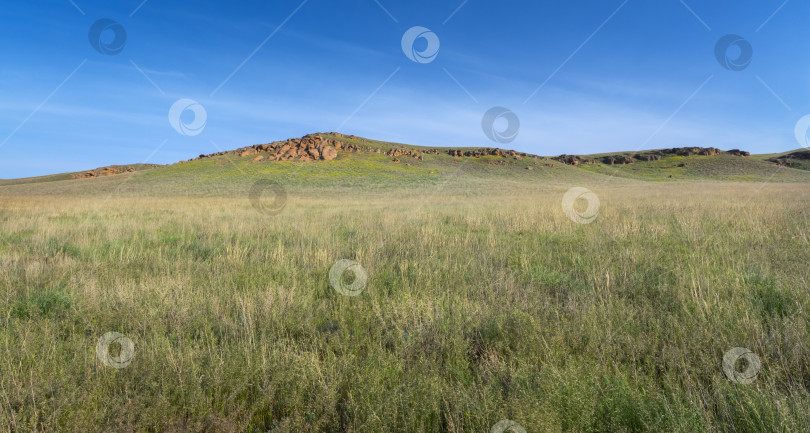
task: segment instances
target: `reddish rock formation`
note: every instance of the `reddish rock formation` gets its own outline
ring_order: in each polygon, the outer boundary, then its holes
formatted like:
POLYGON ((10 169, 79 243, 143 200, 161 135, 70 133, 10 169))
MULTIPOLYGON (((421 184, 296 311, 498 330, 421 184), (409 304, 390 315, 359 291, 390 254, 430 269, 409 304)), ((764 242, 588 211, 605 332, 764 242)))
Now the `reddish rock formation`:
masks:
MULTIPOLYGON (((108 167, 104 167, 93 170, 89 170, 85 172, 73 174, 71 178, 76 179, 91 178, 109 176, 125 173, 129 173, 135 171, 135 168, 130 166, 110 166, 108 167)), ((153 167, 157 167, 159 165, 150 165, 153 167)))
POLYGON ((332 160, 336 158, 338 153, 336 149, 334 147, 328 146, 322 149, 321 153, 321 157, 322 159, 327 161, 332 160))
MULTIPOLYGON (((243 157, 256 156, 251 160, 255 162, 268 161, 297 161, 306 162, 320 160, 332 160, 338 156, 338 149, 348 152, 363 152, 362 148, 354 144, 343 142, 332 138, 328 138, 320 134, 310 134, 300 138, 294 138, 279 142, 254 145, 227 152, 220 152, 208 155, 202 154, 197 159, 203 159, 228 154, 233 154, 243 157)), ((355 139, 355 137, 334 133, 330 133, 333 137, 355 139)))

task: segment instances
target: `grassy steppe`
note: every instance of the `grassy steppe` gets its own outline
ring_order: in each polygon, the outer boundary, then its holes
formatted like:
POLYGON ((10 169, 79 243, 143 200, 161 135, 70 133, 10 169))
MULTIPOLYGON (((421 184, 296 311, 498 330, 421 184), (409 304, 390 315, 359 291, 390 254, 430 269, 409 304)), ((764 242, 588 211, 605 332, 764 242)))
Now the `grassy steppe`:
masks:
POLYGON ((368 183, 361 165, 355 177, 325 172, 306 185, 308 166, 285 172, 287 200, 279 214, 262 213, 251 205, 247 192, 263 166, 240 160, 234 164, 203 161, 135 173, 129 183, 120 177, 10 186, 0 190, 0 428, 4 431, 487 432, 500 420, 514 420, 530 432, 660 432, 664 431, 805 432, 810 424, 810 343, 809 320, 810 192, 806 183, 736 183, 711 181, 645 182, 565 167, 529 171, 516 166, 512 176, 440 164, 425 173, 383 174, 368 183), (590 188, 602 202, 597 220, 579 225, 566 217, 561 205, 563 194, 574 185, 590 188), (108 368, 95 356, 98 339, 109 330, 123 333, 135 343, 133 362, 123 369, 108 368), (724 353, 734 347, 748 348, 759 356, 763 367, 752 384, 730 382, 721 368, 724 353), (368 272, 368 282, 360 296, 348 297, 330 288, 329 269, 340 259, 356 260, 368 272), (156 179, 163 169, 179 181, 160 184, 156 179), (193 164, 218 164, 219 172, 197 167, 193 164))

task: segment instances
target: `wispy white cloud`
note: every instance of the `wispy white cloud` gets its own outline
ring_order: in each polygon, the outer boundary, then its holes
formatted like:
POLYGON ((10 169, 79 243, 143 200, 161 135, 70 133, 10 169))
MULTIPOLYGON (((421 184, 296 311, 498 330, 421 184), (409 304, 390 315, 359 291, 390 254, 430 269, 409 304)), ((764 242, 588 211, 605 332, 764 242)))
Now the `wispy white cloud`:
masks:
MULTIPOLYGON (((421 145, 450 146, 486 146, 509 147, 529 152, 550 155, 564 153, 581 154, 620 150, 637 150, 663 124, 671 113, 640 108, 633 104, 622 104, 607 100, 600 100, 573 93, 561 92, 553 100, 538 107, 515 104, 511 107, 521 120, 521 129, 517 140, 507 146, 489 141, 481 129, 481 117, 490 106, 484 104, 460 103, 438 97, 409 99, 407 89, 392 87, 382 91, 351 119, 341 131, 377 139, 421 145)), ((768 152, 777 149, 787 150, 794 147, 789 132, 769 126, 750 126, 742 130, 726 123, 705 122, 700 111, 690 110, 688 106, 645 145, 646 149, 683 146, 715 146, 723 148, 737 147, 756 152, 768 152)), ((277 131, 282 134, 268 139, 278 139, 304 132, 328 130, 341 121, 349 107, 346 103, 339 106, 320 104, 306 106, 282 99, 259 104, 236 100, 213 103, 217 110, 228 113, 232 120, 222 124, 252 125, 256 128, 277 131)), ((498 98, 483 97, 488 102, 498 98)))

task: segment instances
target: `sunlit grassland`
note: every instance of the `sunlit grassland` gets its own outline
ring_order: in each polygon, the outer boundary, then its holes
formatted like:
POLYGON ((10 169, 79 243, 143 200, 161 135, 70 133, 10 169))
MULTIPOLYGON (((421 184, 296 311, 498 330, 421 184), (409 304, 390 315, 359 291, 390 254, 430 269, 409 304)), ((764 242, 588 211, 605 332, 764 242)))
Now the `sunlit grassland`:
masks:
POLYGON ((498 420, 511 419, 530 431, 668 431, 805 432, 810 424, 810 336, 807 311, 810 306, 810 192, 806 184, 597 182, 583 183, 514 181, 505 186, 457 179, 428 189, 289 189, 286 205, 276 216, 260 213, 245 196, 211 198, 122 196, 1 196, 0 206, 0 431, 37 431, 488 432, 498 420), (328 270, 339 259, 354 259, 368 271, 368 283, 359 297, 344 296, 329 287, 328 270), (589 187, 602 202, 596 222, 577 225, 561 210, 562 195, 572 186, 589 187), (733 383, 722 372, 723 353, 734 347, 748 348, 759 356, 763 368, 752 384, 733 383), (117 371, 96 358, 96 342, 108 330, 123 333, 136 344, 132 363, 117 371))

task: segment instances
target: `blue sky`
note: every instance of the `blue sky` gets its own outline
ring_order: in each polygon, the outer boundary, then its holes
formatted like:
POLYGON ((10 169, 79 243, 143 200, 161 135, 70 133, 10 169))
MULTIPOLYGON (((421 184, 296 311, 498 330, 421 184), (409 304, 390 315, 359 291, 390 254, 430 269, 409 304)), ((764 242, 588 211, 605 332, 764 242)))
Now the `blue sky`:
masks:
MULTIPOLYGON (((0 178, 25 177, 136 162, 168 163, 222 150, 331 130, 378 139, 419 145, 504 147, 545 155, 686 146, 740 148, 758 153, 777 152, 798 148, 793 128, 810 110, 809 2, 794 0, 723 1, 719 0, 559 0, 555 1, 409 0, 142 1, 32 0, 3 3, 0 33, 4 56, 0 71, 0 178), (493 106, 508 107, 520 120, 520 131, 513 143, 493 143, 481 129, 482 116, 493 106), (402 49, 403 34, 415 25, 430 29, 440 41, 438 55, 429 63, 413 62, 402 49), (754 49, 750 64, 740 72, 727 69, 715 58, 715 43, 727 34, 738 34, 754 49), (179 99, 197 100, 208 117, 198 135, 179 134, 168 121, 169 108, 179 99), (126 31, 126 43, 117 55, 106 55, 94 49, 87 34, 99 19, 113 20, 126 31)), ((113 43, 112 30, 100 34, 101 47, 113 43)), ((190 124, 194 114, 185 111, 181 122, 190 124)), ((415 40, 417 50, 425 49, 425 39, 415 40)), ((729 57, 735 59, 738 48, 730 47, 729 57)))

